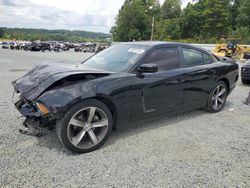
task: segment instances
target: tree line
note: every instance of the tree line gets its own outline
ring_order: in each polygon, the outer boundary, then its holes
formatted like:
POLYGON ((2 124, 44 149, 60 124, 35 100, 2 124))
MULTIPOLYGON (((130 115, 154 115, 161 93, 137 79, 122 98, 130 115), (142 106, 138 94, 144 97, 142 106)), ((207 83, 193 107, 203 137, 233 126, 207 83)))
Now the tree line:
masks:
POLYGON ((105 42, 107 38, 110 38, 111 36, 110 34, 100 33, 85 31, 80 31, 76 30, 72 31, 68 30, 57 30, 37 29, 16 28, 12 28, 0 27, 0 38, 13 39, 20 40, 33 41, 37 40, 46 41, 59 41, 80 42, 105 42))
POLYGON ((219 41, 222 36, 233 37, 239 38, 242 43, 250 43, 250 0, 193 0, 193 2, 188 4, 183 10, 181 7, 181 0, 165 0, 161 6, 158 0, 125 0, 125 1, 116 18, 115 26, 112 27, 111 32, 115 41, 149 40, 151 35, 152 19, 154 17, 154 33, 153 40, 159 40, 188 42, 211 43, 215 43, 219 41))

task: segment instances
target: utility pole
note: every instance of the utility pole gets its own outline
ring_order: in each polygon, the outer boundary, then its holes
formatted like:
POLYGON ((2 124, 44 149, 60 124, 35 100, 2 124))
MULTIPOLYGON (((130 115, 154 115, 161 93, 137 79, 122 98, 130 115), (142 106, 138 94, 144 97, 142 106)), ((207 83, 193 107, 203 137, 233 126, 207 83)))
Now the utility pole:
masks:
POLYGON ((152 22, 151 35, 151 41, 153 41, 154 29, 154 15, 152 18, 152 22))

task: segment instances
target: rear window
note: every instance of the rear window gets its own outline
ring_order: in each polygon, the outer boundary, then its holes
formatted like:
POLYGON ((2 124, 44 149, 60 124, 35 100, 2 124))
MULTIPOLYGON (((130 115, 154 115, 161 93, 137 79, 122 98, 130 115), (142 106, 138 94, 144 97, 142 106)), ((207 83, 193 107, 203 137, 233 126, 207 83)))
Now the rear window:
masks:
POLYGON ((203 53, 204 60, 204 64, 208 64, 214 62, 214 60, 212 56, 207 54, 203 53))
POLYGON ((207 64, 213 63, 213 62, 217 61, 217 58, 213 57, 213 55, 210 55, 204 52, 197 50, 189 48, 182 48, 183 55, 184 61, 186 67, 193 66, 197 66, 207 64))
POLYGON ((203 54, 199 51, 192 49, 186 48, 184 48, 182 49, 183 55, 185 66, 190 67, 188 66, 193 66, 202 65, 203 63, 203 54))

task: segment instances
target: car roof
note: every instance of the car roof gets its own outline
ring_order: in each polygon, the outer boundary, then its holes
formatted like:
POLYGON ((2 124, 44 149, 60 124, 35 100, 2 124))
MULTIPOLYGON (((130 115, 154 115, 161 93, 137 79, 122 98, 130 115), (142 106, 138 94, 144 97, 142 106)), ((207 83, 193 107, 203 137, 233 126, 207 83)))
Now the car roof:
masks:
POLYGON ((201 50, 210 54, 211 55, 212 53, 208 50, 202 47, 197 46, 190 44, 184 43, 172 42, 156 41, 137 41, 133 42, 122 42, 117 44, 135 45, 147 46, 151 48, 159 46, 170 45, 181 46, 186 47, 190 47, 196 49, 201 50))
POLYGON ((117 44, 135 45, 139 45, 143 46, 154 47, 168 45, 173 45, 177 46, 190 47, 198 49, 205 51, 207 51, 207 50, 201 47, 196 46, 191 44, 184 43, 172 42, 156 41, 137 41, 133 42, 122 42, 117 44))
POLYGON ((156 41, 136 41, 134 42, 122 42, 121 44, 136 45, 150 46, 151 47, 158 45, 169 44, 182 44, 180 43, 174 42, 170 42, 156 41))

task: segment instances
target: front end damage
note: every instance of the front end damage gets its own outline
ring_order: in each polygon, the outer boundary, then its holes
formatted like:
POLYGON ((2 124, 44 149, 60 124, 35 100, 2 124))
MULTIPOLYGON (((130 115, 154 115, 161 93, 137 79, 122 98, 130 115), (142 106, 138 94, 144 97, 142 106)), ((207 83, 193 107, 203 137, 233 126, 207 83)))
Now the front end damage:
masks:
POLYGON ((13 100, 14 104, 22 116, 26 118, 22 125, 28 128, 28 131, 21 130, 20 132, 25 134, 37 136, 41 134, 39 131, 43 128, 53 128, 56 122, 70 106, 79 100, 81 95, 88 93, 93 87, 91 86, 87 86, 83 87, 81 84, 83 83, 87 85, 88 81, 104 77, 112 73, 100 70, 92 69, 83 65, 76 65, 54 64, 48 65, 44 65, 39 65, 27 73, 22 77, 12 82, 14 89, 14 94, 13 96, 18 98, 13 100))
POLYGON ((53 126, 55 123, 54 117, 50 115, 50 111, 47 109, 48 110, 46 113, 45 109, 41 109, 39 102, 34 102, 26 100, 25 98, 20 95, 19 100, 13 103, 22 116, 23 117, 25 117, 25 120, 23 122, 24 127, 28 128, 26 129, 28 130, 20 129, 19 130, 20 133, 32 136, 38 136, 38 137, 43 135, 42 132, 42 128, 53 128, 53 126))

